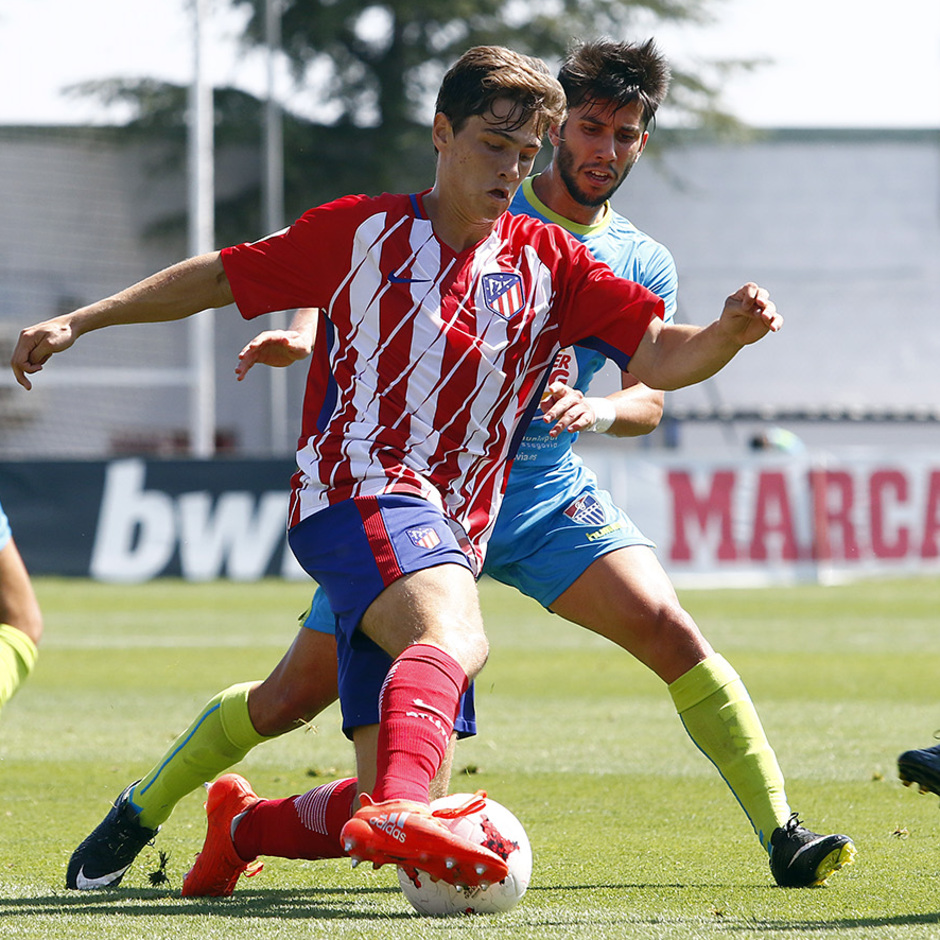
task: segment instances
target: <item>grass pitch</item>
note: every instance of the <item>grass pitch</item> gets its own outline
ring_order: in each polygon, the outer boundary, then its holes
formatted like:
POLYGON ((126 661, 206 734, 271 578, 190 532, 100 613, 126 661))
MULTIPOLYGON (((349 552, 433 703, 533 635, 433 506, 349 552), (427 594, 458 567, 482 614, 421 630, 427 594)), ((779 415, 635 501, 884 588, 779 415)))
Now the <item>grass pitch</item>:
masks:
MULTIPOLYGON (((66 860, 125 784, 144 773, 213 693, 234 682, 264 676, 288 645, 309 595, 308 586, 278 582, 190 584, 166 581, 124 588, 81 581, 37 580, 48 627, 37 672, 0 718, 0 937, 111 940, 314 938, 600 938, 774 938, 940 938, 940 816, 937 797, 919 797, 896 781, 895 758, 902 749, 929 744, 940 723, 940 650, 936 641, 940 583, 924 581, 746 591, 684 592, 683 601, 713 643, 743 675, 787 776, 789 800, 812 829, 852 834, 860 853, 855 865, 835 875, 826 888, 798 891, 775 888, 763 852, 738 806, 709 763, 687 740, 661 682, 610 644, 549 615, 511 591, 487 581, 480 585, 493 654, 477 685, 481 735, 459 747, 453 790, 484 788, 523 819, 534 848, 534 880, 522 904, 506 915, 438 920, 416 916, 401 894, 393 870, 352 871, 347 861, 307 862, 271 859, 228 900, 181 900, 178 886, 205 834, 201 793, 190 794, 116 890, 84 894, 63 890, 66 860), (147 875, 159 866, 159 850, 168 854, 169 886, 151 887, 147 875)), ((335 706, 312 727, 257 748, 239 767, 262 795, 284 797, 353 770, 335 706)))

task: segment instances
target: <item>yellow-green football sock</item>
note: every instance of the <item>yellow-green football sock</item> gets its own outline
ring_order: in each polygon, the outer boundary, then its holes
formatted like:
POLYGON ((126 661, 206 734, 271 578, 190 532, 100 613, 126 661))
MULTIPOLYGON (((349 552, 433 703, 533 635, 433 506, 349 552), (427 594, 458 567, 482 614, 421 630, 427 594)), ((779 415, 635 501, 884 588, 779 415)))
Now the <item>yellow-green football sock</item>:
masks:
POLYGON ((248 694, 256 682, 234 685, 211 699, 191 726, 176 740, 168 751, 154 767, 135 787, 131 796, 132 804, 140 810, 139 821, 145 827, 155 829, 167 819, 180 799, 240 761, 255 746, 270 738, 259 734, 251 722, 248 709, 248 694))
POLYGON ((716 767, 743 808, 762 844, 769 852, 771 835, 774 829, 784 824, 790 815, 783 776, 747 691, 739 676, 723 657, 715 655, 699 663, 668 686, 682 722, 693 741, 716 767))
POLYGON ((38 657, 38 651, 34 642, 23 631, 6 624, 0 624, 0 710, 32 672, 38 657))

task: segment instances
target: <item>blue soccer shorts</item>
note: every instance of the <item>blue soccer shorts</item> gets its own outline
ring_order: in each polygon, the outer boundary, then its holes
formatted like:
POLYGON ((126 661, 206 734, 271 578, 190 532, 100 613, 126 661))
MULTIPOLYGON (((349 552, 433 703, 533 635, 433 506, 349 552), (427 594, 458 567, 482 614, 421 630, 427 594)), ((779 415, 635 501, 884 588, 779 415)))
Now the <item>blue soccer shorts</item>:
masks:
POLYGON ((615 505, 609 493, 599 487, 595 474, 585 466, 577 456, 569 452, 564 459, 549 467, 527 467, 516 464, 511 472, 505 497, 489 542, 483 572, 535 599, 547 608, 597 559, 619 548, 637 545, 655 547, 620 508, 615 505))
MULTIPOLYGON (((291 528, 288 542, 301 565, 320 585, 303 625, 324 632, 335 632, 337 641, 338 681, 344 732, 350 738, 355 727, 379 723, 379 694, 392 660, 386 652, 357 628, 366 610, 381 592, 404 574, 447 563, 456 563, 473 570, 447 518, 428 501, 415 497, 391 494, 347 500, 314 514, 291 528)), ((462 698, 455 729, 460 737, 476 734, 472 685, 462 698)))

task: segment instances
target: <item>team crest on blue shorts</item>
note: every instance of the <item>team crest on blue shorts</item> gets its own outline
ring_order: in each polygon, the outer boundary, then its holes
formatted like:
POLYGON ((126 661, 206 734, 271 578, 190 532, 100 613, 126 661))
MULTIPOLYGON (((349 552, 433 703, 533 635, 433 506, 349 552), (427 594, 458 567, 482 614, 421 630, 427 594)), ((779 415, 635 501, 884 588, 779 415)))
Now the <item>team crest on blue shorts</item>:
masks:
POLYGON ((439 545, 441 541, 440 537, 432 527, 417 527, 406 530, 408 536, 411 541, 416 547, 430 550, 439 545))
POLYGON ((572 519, 575 523, 589 525, 604 525, 607 521, 606 511, 602 503, 590 494, 585 494, 579 497, 564 510, 564 514, 572 519))
POLYGON ((484 303, 487 309, 505 319, 509 319, 522 310, 525 302, 522 279, 518 273, 499 273, 485 274, 482 279, 482 287, 484 303))

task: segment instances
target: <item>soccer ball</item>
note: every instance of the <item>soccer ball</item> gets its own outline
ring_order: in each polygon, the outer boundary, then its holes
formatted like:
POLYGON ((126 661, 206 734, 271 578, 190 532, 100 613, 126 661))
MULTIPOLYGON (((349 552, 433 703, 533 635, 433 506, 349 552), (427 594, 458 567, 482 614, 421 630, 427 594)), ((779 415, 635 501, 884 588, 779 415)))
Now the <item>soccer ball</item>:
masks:
MULTIPOLYGON (((417 871, 417 884, 399 867, 398 873, 403 893, 419 913, 440 916, 480 913, 496 913, 510 910, 521 900, 529 884, 532 867, 532 854, 529 840, 521 823, 508 809, 494 800, 486 798, 484 808, 456 820, 450 825, 454 832, 470 841, 487 846, 507 862, 509 871, 505 879, 486 888, 474 887, 461 890, 443 881, 434 882, 424 871, 417 871)), ((459 807, 475 797, 469 794, 454 794, 432 802, 432 809, 459 807)))

